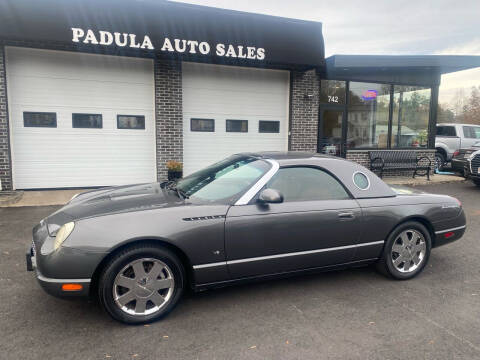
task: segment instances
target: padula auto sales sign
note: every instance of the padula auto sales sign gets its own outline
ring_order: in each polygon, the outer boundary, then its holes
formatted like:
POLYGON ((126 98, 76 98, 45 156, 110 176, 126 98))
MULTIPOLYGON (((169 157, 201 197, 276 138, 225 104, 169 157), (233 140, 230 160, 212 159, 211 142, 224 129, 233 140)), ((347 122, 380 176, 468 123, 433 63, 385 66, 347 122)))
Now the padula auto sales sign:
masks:
POLYGON ((214 55, 221 57, 256 60, 264 60, 266 55, 264 48, 242 45, 236 45, 220 43, 212 44, 205 41, 201 41, 185 39, 172 39, 168 37, 164 38, 161 44, 154 44, 148 35, 138 36, 135 34, 104 31, 94 31, 90 29, 75 28, 71 28, 72 34, 72 42, 91 45, 106 46, 115 46, 123 48, 154 50, 159 46, 160 51, 170 53, 198 55, 214 55))

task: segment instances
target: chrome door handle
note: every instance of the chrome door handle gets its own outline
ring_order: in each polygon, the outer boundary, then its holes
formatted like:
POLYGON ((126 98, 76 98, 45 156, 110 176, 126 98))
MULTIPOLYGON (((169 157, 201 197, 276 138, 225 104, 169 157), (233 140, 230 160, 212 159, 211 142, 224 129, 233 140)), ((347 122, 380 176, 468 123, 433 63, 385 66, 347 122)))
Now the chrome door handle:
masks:
POLYGON ((351 212, 343 212, 345 213, 339 213, 338 216, 340 219, 352 219, 356 216, 351 212))

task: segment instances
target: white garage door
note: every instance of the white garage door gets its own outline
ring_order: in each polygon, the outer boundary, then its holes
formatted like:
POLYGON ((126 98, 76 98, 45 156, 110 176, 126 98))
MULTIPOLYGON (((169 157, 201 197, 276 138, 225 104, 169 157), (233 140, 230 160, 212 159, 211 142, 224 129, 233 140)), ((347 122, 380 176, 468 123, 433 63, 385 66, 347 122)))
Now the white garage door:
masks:
POLYGON ((13 182, 16 189, 85 187, 124 184, 155 181, 155 151, 153 61, 144 59, 7 47, 7 79, 11 133, 13 176, 13 182))
POLYGON ((186 175, 235 153, 251 151, 286 151, 288 146, 289 72, 283 71, 189 63, 183 62, 182 67, 183 84, 184 150, 184 171, 186 175))

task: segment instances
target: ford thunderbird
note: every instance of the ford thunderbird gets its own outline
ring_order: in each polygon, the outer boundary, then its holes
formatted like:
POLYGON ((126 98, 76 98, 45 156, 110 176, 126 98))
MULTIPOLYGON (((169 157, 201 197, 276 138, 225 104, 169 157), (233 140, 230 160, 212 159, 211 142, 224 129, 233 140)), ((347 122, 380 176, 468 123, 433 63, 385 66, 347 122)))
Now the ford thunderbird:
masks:
POLYGON ((373 264, 385 275, 398 280, 412 279, 425 268, 432 249, 462 238, 466 227, 466 219, 460 202, 453 197, 430 194, 405 188, 392 188, 371 172, 357 163, 325 155, 289 152, 285 153, 239 153, 174 182, 169 182, 102 188, 78 194, 66 205, 41 221, 33 230, 33 243, 26 255, 27 269, 35 271, 36 278, 46 292, 59 297, 97 297, 107 312, 115 319, 130 324, 146 323, 161 318, 173 309, 186 289, 199 290, 242 282, 310 272, 373 264))

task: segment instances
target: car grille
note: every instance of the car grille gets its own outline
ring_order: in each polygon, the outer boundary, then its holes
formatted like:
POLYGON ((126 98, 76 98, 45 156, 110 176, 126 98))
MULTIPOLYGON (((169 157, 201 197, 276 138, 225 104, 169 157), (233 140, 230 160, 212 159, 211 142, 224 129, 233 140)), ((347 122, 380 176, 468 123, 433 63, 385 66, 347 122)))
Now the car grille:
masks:
POLYGON ((478 154, 474 156, 471 161, 471 170, 472 174, 479 174, 478 171, 478 170, 480 166, 480 154, 478 154))

